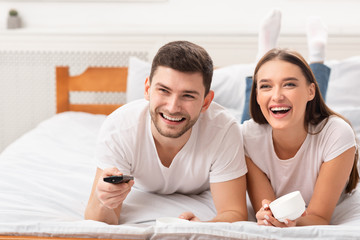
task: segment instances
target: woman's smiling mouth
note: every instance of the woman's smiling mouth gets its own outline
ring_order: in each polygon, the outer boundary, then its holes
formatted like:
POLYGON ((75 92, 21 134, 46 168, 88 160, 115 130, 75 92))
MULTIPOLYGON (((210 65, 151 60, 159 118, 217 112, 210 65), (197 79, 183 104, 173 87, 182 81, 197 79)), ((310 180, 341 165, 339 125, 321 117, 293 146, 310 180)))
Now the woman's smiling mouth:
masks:
POLYGON ((272 113, 277 114, 284 114, 290 111, 291 109, 291 107, 271 107, 270 110, 272 113))

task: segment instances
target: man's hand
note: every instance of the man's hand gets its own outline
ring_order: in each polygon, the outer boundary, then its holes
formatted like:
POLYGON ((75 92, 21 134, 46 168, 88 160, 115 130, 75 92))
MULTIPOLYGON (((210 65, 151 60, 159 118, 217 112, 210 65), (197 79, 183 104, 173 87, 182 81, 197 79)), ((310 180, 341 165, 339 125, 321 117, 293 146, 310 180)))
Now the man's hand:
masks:
POLYGON ((114 184, 105 182, 103 180, 104 177, 114 176, 122 175, 122 174, 118 169, 114 167, 115 168, 110 168, 104 169, 103 173, 98 181, 96 188, 96 195, 101 204, 106 207, 110 209, 114 209, 121 205, 130 191, 132 186, 133 186, 135 181, 131 180, 127 183, 114 184))

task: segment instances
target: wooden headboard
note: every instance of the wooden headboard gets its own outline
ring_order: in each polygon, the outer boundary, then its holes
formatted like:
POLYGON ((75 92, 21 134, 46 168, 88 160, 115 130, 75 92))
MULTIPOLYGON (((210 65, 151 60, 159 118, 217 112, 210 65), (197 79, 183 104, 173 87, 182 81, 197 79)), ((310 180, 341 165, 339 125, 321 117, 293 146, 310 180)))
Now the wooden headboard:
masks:
POLYGON ((122 105, 123 104, 72 104, 70 101, 70 92, 74 91, 85 92, 121 92, 125 94, 127 81, 127 74, 128 70, 127 67, 90 67, 82 74, 75 76, 69 76, 69 67, 56 67, 56 101, 57 107, 56 112, 58 113, 68 111, 80 111, 97 114, 109 114, 122 105))

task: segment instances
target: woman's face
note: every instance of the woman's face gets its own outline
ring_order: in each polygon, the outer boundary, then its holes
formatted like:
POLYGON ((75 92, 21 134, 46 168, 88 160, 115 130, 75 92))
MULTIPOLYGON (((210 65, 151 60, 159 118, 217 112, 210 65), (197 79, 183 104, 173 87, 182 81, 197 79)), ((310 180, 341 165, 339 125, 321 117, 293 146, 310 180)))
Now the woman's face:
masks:
POLYGON ((312 100, 315 95, 315 87, 314 83, 308 84, 306 79, 301 70, 297 65, 281 60, 276 59, 268 62, 261 66, 257 73, 257 101, 264 116, 273 129, 300 128, 298 127, 304 128, 304 122, 306 106, 307 102, 312 100))

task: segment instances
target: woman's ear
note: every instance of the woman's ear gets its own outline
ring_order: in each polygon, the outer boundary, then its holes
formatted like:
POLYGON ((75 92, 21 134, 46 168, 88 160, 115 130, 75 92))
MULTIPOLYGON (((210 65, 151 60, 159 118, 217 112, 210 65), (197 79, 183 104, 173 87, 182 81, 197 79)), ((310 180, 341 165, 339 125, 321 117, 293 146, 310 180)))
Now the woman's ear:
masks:
POLYGON ((210 90, 206 97, 205 97, 201 112, 205 112, 207 110, 211 103, 214 97, 214 91, 212 90, 210 90))
POLYGON ((310 101, 314 99, 316 91, 315 92, 316 88, 314 83, 311 83, 309 87, 309 94, 308 101, 310 101))
POLYGON ((149 101, 150 97, 150 82, 149 77, 147 77, 144 84, 145 85, 144 90, 144 98, 149 101))

